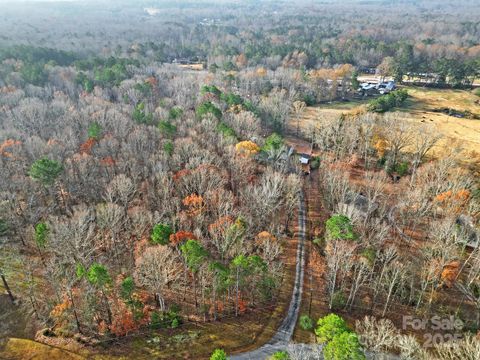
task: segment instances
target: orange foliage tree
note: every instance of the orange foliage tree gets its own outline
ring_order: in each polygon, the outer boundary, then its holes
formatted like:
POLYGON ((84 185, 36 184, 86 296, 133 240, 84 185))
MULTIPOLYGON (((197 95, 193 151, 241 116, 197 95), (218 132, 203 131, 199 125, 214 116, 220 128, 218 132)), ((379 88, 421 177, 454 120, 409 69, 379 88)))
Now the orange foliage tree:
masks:
POLYGON ((226 216, 220 217, 218 220, 208 226, 208 230, 212 233, 223 232, 232 224, 234 220, 232 216, 226 216))
POLYGON ((64 296, 62 302, 54 306, 49 315, 57 321, 62 322, 65 320, 64 317, 67 310, 71 307, 71 303, 68 297, 64 296))
POLYGON ((100 160, 100 164, 104 166, 109 167, 113 166, 117 163, 116 162, 111 156, 106 156, 108 157, 105 157, 100 160))
POLYGON ((458 261, 453 261, 445 266, 441 274, 441 277, 443 281, 448 287, 452 287, 456 280, 459 274, 461 267, 461 263, 458 261))
POLYGON ((169 239, 171 245, 174 247, 187 240, 196 240, 197 238, 192 232, 184 231, 179 231, 169 236, 171 237, 169 239))
POLYGON ((188 208, 188 212, 190 215, 194 215, 199 214, 202 210, 204 206, 204 201, 202 196, 194 194, 191 194, 183 199, 182 204, 188 208))
POLYGON ((83 154, 91 154, 91 151, 93 147, 96 143, 96 141, 94 138, 90 138, 80 146, 80 153, 83 154))
POLYGON ((139 325, 135 320, 133 312, 127 307, 123 301, 116 301, 116 305, 112 307, 112 323, 109 330, 117 336, 125 336, 130 332, 134 331, 138 329, 139 325))
POLYGON ((245 155, 249 156, 254 155, 260 151, 260 147, 255 143, 251 141, 247 140, 243 141, 236 144, 236 149, 239 154, 245 155))
POLYGON ((248 303, 247 301, 241 298, 238 301, 238 311, 241 313, 245 313, 247 309, 248 303))
POLYGON ((276 241, 276 239, 273 235, 266 231, 263 231, 256 235, 256 242, 257 244, 261 244, 267 241, 276 241))
POLYGON ((462 189, 456 192, 449 190, 439 194, 435 197, 435 201, 443 208, 456 213, 460 213, 467 203, 470 197, 470 191, 466 189, 462 189))
POLYGON ((256 75, 259 77, 265 77, 267 74, 267 70, 263 67, 261 67, 256 70, 256 75))
POLYGON ((236 63, 237 67, 242 68, 244 68, 248 63, 247 56, 246 58, 245 54, 241 53, 241 54, 237 56, 236 61, 236 63))
POLYGON ((155 77, 151 76, 146 79, 146 83, 149 83, 152 87, 153 88, 158 85, 158 81, 155 77))
POLYGON ((180 170, 173 175, 173 180, 176 182, 183 178, 185 176, 189 175, 191 172, 191 170, 187 169, 183 169, 181 170, 180 170))
POLYGON ((14 146, 18 146, 22 144, 22 142, 17 140, 10 139, 6 139, 1 145, 0 143, 0 155, 6 157, 11 158, 13 157, 13 153, 12 153, 10 148, 14 146))
POLYGON ((377 153, 378 158, 382 159, 385 155, 388 145, 387 141, 378 135, 377 135, 375 136, 374 137, 374 144, 373 146, 377 153))

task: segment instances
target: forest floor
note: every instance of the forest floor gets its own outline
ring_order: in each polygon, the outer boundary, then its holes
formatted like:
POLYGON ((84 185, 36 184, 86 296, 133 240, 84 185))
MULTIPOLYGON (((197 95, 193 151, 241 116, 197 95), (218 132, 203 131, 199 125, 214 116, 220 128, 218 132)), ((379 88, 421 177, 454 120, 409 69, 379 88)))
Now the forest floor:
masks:
MULTIPOLYGON (((198 359, 207 358, 215 348, 222 348, 229 354, 248 351, 259 347, 269 341, 276 332, 286 313, 290 302, 294 282, 298 239, 296 236, 285 240, 283 258, 285 268, 283 282, 275 301, 271 307, 250 312, 237 317, 231 316, 215 322, 187 324, 177 329, 163 330, 137 336, 133 335, 131 339, 120 340, 116 349, 119 355, 127 353, 135 359, 149 359, 153 358, 160 359, 198 359)), ((297 233, 297 224, 292 232, 297 233)), ((298 224, 296 220, 291 223, 298 224)))
POLYGON ((33 338, 34 334, 34 329, 28 320, 24 310, 20 307, 13 305, 9 297, 3 293, 3 289, 1 287, 0 290, 0 347, 3 340, 10 336, 25 338, 33 338))
MULTIPOLYGON (((298 238, 295 236, 284 240, 284 251, 282 256, 285 268, 282 284, 273 304, 253 311, 248 311, 239 317, 229 316, 215 322, 188 322, 175 329, 165 329, 159 330, 145 329, 139 332, 130 334, 113 342, 106 342, 95 347, 86 349, 76 346, 64 348, 63 344, 56 347, 42 344, 33 340, 14 338, 8 339, 4 347, 0 352, 0 359, 19 360, 30 359, 69 360, 92 359, 98 360, 143 359, 207 359, 215 348, 222 348, 228 353, 243 352, 255 349, 267 343, 276 332, 283 320, 289 306, 292 295, 295 273, 298 238)), ((297 219, 291 222, 292 226, 291 231, 296 234, 298 230, 297 219)))

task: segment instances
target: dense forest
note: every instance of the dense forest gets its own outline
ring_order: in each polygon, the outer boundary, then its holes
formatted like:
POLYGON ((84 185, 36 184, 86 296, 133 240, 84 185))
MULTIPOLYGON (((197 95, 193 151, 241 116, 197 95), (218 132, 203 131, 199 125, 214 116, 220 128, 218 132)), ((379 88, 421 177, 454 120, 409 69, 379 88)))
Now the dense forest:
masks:
MULTIPOLYGON (((308 272, 321 278, 322 290, 310 296, 322 300, 327 310, 357 319, 356 333, 368 339, 360 344, 341 317, 326 317, 315 326, 309 316, 300 318, 300 326, 327 345, 325 356, 329 359, 363 358, 363 350, 400 353, 407 359, 427 359, 430 355, 410 336, 398 334, 399 314, 456 315, 475 334, 480 327, 480 248, 469 246, 476 241, 480 210, 478 167, 465 165, 454 148, 442 157, 430 157, 441 136, 429 124, 413 129, 399 110, 409 102, 408 90, 399 89, 369 101, 365 107, 302 132, 288 125, 309 106, 358 98, 359 76, 368 72, 395 79, 399 86, 411 79, 433 87, 470 89, 480 74, 480 8, 475 1, 399 1, 256 1, 180 2, 158 1, 3 3, 0 18, 0 264, 3 291, 43 336, 71 338, 90 345, 100 340, 120 338, 147 328, 177 328, 186 322, 212 322, 243 315, 274 305, 286 280, 287 243, 295 236, 299 203, 304 198, 320 207, 326 221, 310 221, 308 272), (290 138, 306 143, 310 150, 308 167, 299 162, 290 138), (362 321, 364 314, 393 320, 379 324, 372 318, 362 321), (350 355, 338 355, 347 342, 353 349, 350 355), (335 325, 342 329, 335 337, 330 333, 335 325)), ((479 354, 480 346, 467 336, 462 349, 479 354)), ((447 347, 438 346, 436 355, 449 360, 447 347)), ((305 358, 292 350, 290 358, 305 358)))
POLYGON ((431 80, 440 83, 448 81, 455 85, 470 83, 478 74, 479 40, 478 7, 474 0, 453 3, 437 1, 333 1, 313 2, 309 1, 287 2, 217 2, 213 8, 211 2, 201 1, 172 6, 168 1, 146 2, 99 2, 93 7, 87 2, 41 4, 30 15, 32 3, 5 5, 2 13, 0 45, 30 45, 41 44, 46 47, 72 51, 86 56, 99 53, 103 56, 125 56, 152 61, 169 62, 176 58, 200 59, 210 66, 232 69, 261 65, 273 70, 280 67, 313 69, 326 68, 348 63, 360 69, 375 68, 383 63, 385 69, 399 79, 404 75, 430 77, 434 76, 431 80), (144 9, 157 9, 151 17, 144 9), (56 26, 50 26, 53 20, 56 26))

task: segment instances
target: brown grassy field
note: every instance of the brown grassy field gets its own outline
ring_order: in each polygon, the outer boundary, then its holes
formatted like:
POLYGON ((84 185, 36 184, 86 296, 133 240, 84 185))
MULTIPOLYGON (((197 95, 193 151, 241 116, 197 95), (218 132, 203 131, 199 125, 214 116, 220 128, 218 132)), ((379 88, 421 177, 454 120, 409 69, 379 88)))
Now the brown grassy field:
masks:
POLYGON ((326 104, 306 107, 304 111, 299 118, 291 117, 289 124, 289 128, 294 135, 298 126, 301 134, 306 134, 314 127, 323 121, 333 120, 344 114, 350 113, 362 105, 362 101, 351 101, 349 102, 333 102, 326 104))
POLYGON ((446 90, 426 89, 408 88, 411 97, 408 108, 402 110, 406 115, 414 124, 420 122, 429 122, 434 125, 437 131, 442 135, 442 139, 439 144, 440 151, 445 150, 441 148, 451 148, 452 145, 461 147, 465 151, 475 151, 480 153, 480 120, 469 119, 465 118, 458 118, 441 113, 436 112, 433 110, 445 107, 461 111, 469 111, 476 115, 480 115, 480 106, 474 102, 480 99, 480 98, 467 91, 457 90, 446 90))
POLYGON ((46 345, 30 340, 24 339, 10 338, 7 342, 3 351, 0 351, 0 358, 16 360, 28 360, 32 359, 39 360, 45 359, 54 360, 83 360, 87 357, 66 350, 46 345))
MULTIPOLYGON (((480 98, 469 91, 461 90, 453 90, 433 89, 413 87, 406 87, 410 96, 403 108, 398 109, 411 124, 413 129, 418 128, 424 124, 430 124, 442 137, 432 154, 434 156, 440 156, 445 152, 459 147, 461 156, 472 161, 480 161, 480 120, 453 117, 439 112, 435 112, 436 109, 448 108, 460 111, 469 111, 474 114, 480 116, 480 98)), ((324 121, 336 118, 342 114, 349 114, 360 111, 367 101, 352 101, 350 102, 334 102, 306 108, 304 112, 299 119, 291 119, 289 125, 291 133, 296 133, 298 126, 304 135, 309 133, 311 128, 324 121)))
POLYGON ((204 67, 202 63, 197 63, 199 64, 178 64, 177 66, 182 69, 191 70, 200 71, 204 70, 204 67))

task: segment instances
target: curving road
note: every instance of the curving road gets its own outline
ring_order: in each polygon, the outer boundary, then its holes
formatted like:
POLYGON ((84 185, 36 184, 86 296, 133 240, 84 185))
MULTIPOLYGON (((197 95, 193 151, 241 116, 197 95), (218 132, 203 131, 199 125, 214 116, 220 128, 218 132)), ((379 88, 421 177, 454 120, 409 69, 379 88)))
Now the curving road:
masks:
POLYGON ((301 191, 299 202, 298 221, 298 237, 299 239, 297 249, 295 281, 291 300, 287 314, 279 328, 270 341, 258 349, 248 352, 230 356, 229 359, 234 360, 262 360, 267 358, 278 351, 284 351, 288 346, 292 337, 299 313, 302 296, 304 274, 305 262, 305 249, 306 225, 306 213, 304 195, 301 191))

